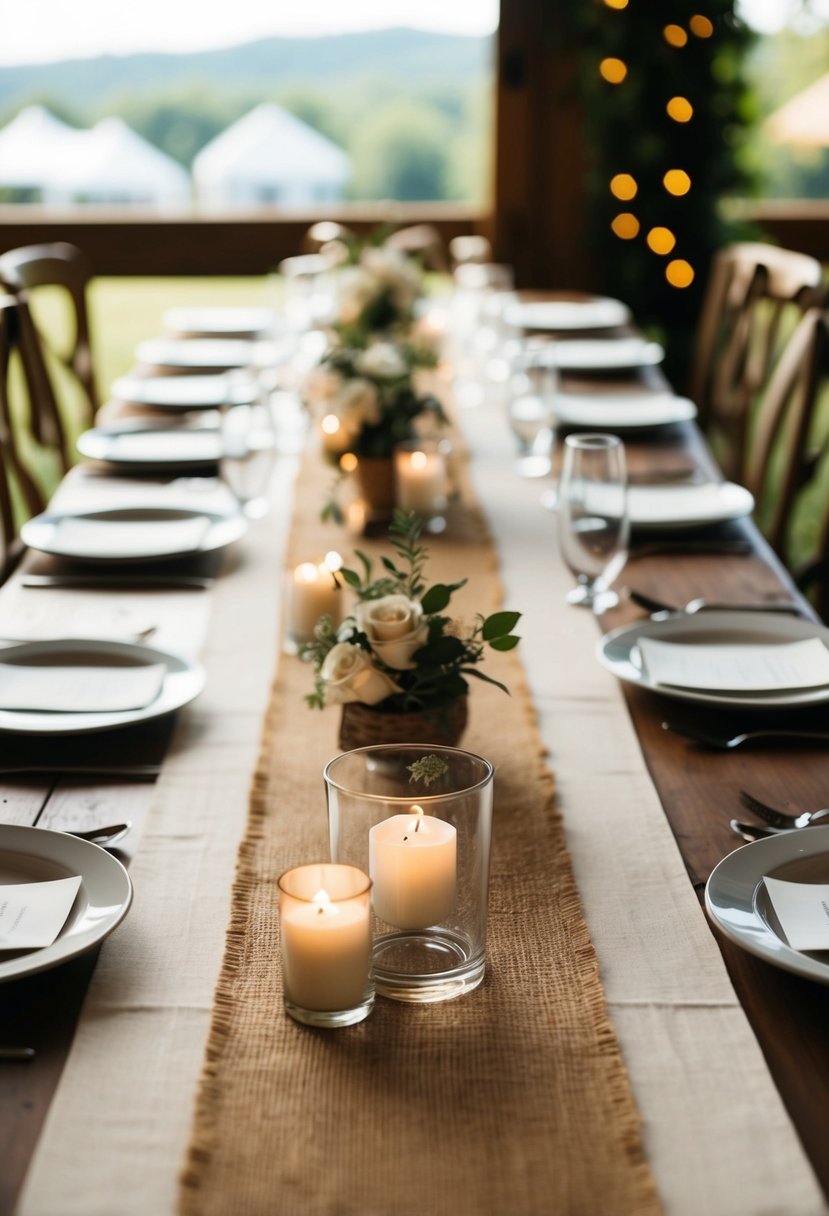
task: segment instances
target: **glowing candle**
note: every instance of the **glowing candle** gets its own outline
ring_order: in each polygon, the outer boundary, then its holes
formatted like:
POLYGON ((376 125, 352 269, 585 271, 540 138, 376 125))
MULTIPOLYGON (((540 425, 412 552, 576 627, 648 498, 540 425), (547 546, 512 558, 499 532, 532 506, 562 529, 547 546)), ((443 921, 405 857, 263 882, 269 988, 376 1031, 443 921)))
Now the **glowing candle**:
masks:
POLYGON ((339 555, 331 553, 320 563, 308 562, 301 563, 294 571, 289 593, 287 633, 295 643, 312 642, 314 629, 322 614, 331 614, 335 628, 341 621, 340 590, 334 580, 332 572, 342 564, 339 555))
POLYGON ((371 950, 369 880, 362 872, 351 866, 307 865, 287 872, 279 879, 282 963, 285 1000, 308 1011, 339 1011, 353 1009, 364 1002, 369 973, 371 950), (333 889, 317 885, 322 879, 333 889))
POLYGON ((369 872, 374 885, 373 896, 374 911, 380 920, 401 929, 421 929, 437 924, 451 913, 455 905, 457 866, 457 834, 454 826, 433 816, 425 815, 421 806, 414 805, 408 814, 394 815, 369 830, 369 872))
POLYGON ((439 451, 410 450, 400 447, 395 453, 395 472, 397 488, 397 502, 400 509, 415 511, 424 516, 431 516, 446 506, 446 464, 443 454, 439 451))

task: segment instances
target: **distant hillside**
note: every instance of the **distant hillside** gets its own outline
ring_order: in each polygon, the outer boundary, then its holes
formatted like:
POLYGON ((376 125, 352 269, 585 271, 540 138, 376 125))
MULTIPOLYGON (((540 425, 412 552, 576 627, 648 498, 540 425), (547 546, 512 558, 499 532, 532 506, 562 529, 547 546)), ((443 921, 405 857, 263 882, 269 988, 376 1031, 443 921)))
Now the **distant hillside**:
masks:
POLYGON ((406 83, 414 88, 450 84, 463 86, 485 75, 490 67, 491 40, 484 37, 469 37, 398 28, 333 36, 308 38, 272 38, 225 49, 187 54, 146 53, 120 57, 114 56, 0 68, 0 113, 5 115, 33 99, 55 98, 82 116, 101 112, 110 100, 127 96, 137 98, 186 84, 203 85, 218 93, 268 93, 294 86, 312 86, 317 91, 331 93, 366 77, 406 83))

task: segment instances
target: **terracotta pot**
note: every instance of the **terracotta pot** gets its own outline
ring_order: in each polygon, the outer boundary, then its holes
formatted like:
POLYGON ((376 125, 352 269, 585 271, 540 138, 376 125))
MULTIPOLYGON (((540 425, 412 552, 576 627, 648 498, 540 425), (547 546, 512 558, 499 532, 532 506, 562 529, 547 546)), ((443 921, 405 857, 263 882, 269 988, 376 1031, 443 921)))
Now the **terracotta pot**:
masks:
POLYGON ((361 496, 370 512, 375 515, 383 514, 391 517, 396 502, 395 491, 394 466, 391 458, 360 457, 357 457, 356 475, 361 496))
POLYGON ((343 705, 339 737, 339 747, 344 751, 352 750, 360 747, 386 743, 413 743, 429 745, 457 746, 465 728, 468 716, 468 698, 464 696, 449 710, 444 727, 440 720, 429 718, 421 713, 391 713, 356 702, 343 705))

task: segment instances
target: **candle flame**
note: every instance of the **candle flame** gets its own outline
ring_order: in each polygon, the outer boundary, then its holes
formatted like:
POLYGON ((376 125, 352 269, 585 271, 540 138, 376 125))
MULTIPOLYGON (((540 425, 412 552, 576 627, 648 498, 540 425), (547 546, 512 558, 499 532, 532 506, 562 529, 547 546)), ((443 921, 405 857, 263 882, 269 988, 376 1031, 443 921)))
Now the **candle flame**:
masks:
POLYGON ((358 464, 357 458, 352 452, 346 452, 341 457, 339 463, 341 469, 345 472, 352 472, 356 469, 358 464))
POLYGON ((334 435, 340 430, 340 420, 335 414, 329 414, 323 418, 320 425, 323 432, 329 435, 334 435))
POLYGON ((340 570, 343 565, 343 558, 337 551, 330 551, 325 554, 324 561, 324 565, 326 569, 332 572, 340 570))
POLYGON ((318 567, 314 564, 310 562, 304 562, 299 565, 296 570, 296 577, 299 582, 311 583, 317 581, 319 574, 318 567))
POLYGON ((330 908, 330 895, 321 887, 314 895, 311 902, 316 906, 317 912, 321 914, 330 908))
POLYGON ((425 453, 421 451, 416 451, 412 453, 410 462, 413 469, 420 470, 425 469, 427 465, 427 457, 425 453))
POLYGON ((423 808, 415 803, 410 809, 410 813, 415 816, 409 826, 409 830, 417 833, 419 830, 425 814, 423 808))

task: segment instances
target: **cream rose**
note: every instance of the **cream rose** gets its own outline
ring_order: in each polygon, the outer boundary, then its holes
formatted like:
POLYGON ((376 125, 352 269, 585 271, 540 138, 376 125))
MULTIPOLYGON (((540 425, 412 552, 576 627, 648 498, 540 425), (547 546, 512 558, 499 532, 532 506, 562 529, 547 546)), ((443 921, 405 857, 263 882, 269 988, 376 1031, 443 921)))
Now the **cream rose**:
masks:
POLYGON ((389 676, 373 667, 369 655, 359 646, 349 643, 338 643, 327 653, 320 670, 320 675, 326 685, 326 702, 335 703, 358 702, 368 705, 375 705, 394 693, 402 690, 389 676))
POLYGON ((347 431, 356 435, 364 425, 376 425, 382 420, 382 409, 377 389, 370 381, 359 376, 346 382, 339 394, 336 403, 336 412, 347 431))
POLYGON ((390 668, 404 671, 413 668, 412 655, 426 643, 428 636, 428 625, 424 620, 420 603, 400 594, 392 594, 375 600, 365 601, 357 605, 355 615, 359 628, 366 634, 377 657, 390 668))
POLYGON ((399 251, 385 247, 372 247, 365 250, 361 256, 361 264, 376 280, 378 285, 390 292, 397 308, 401 311, 408 311, 421 292, 421 273, 415 264, 404 254, 399 251))
POLYGON ((378 293, 378 285, 373 276, 360 266, 345 268, 340 275, 338 298, 338 310, 340 321, 345 324, 355 324, 359 319, 364 309, 378 293))
POLYGON ((397 348, 389 342, 377 342, 359 355, 355 361, 355 368, 363 376, 378 379, 394 379, 405 375, 407 371, 407 365, 397 348))

